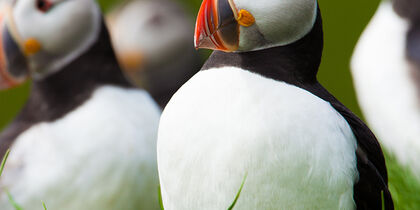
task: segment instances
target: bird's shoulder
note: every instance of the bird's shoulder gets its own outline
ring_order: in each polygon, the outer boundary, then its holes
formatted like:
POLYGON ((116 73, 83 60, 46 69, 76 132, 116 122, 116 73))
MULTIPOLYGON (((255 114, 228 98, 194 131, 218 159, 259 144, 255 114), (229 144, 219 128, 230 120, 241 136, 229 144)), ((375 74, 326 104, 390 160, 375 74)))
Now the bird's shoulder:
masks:
POLYGON ((327 101, 342 115, 349 125, 357 141, 357 148, 356 152, 359 177, 354 187, 354 198, 358 209, 381 209, 383 199, 385 204, 385 209, 394 209, 391 195, 388 188, 388 178, 385 160, 380 144, 373 133, 364 122, 353 113, 318 83, 315 83, 304 87, 306 89, 312 92, 321 98, 327 101))

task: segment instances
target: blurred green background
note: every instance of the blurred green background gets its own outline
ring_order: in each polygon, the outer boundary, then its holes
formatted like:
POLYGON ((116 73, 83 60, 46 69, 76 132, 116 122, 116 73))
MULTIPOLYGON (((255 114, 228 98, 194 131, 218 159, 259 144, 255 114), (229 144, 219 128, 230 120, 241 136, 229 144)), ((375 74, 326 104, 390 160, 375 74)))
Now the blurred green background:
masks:
MULTIPOLYGON (((325 35, 325 47, 323 61, 319 75, 319 79, 323 85, 348 107, 358 115, 361 116, 355 96, 352 84, 349 66, 349 62, 354 46, 357 41, 360 34, 374 13, 380 0, 358 0, 348 1, 318 0, 323 14, 325 35)), ((12 90, 0 92, 0 129, 13 119, 24 103, 28 95, 29 83, 23 86, 12 90)), ((177 0, 184 5, 191 14, 191 18, 195 18, 202 0, 177 0)), ((120 2, 123 0, 98 0, 101 4, 102 8, 106 10, 114 3, 120 2)))

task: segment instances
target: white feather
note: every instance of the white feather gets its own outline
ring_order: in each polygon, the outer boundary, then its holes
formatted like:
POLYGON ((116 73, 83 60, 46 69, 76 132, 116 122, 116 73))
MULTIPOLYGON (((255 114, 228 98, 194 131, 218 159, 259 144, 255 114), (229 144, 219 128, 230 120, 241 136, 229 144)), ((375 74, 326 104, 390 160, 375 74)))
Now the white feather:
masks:
MULTIPOLYGON (((91 99, 81 106, 61 119, 50 123, 42 123, 35 125, 19 136, 11 149, 11 154, 6 166, 1 182, 2 186, 1 190, 8 189, 18 204, 26 210, 42 210, 41 200, 45 202, 49 209, 66 210, 113 210, 118 209, 131 210, 147 209, 145 210, 159 209, 157 188, 158 184, 156 161, 156 137, 160 111, 149 95, 145 91, 107 86, 95 91, 91 99)), ((12 209, 4 193, 0 193, 0 205, 2 210, 12 209)))
POLYGON ((397 15, 394 11, 391 2, 383 2, 379 8, 377 13, 363 34, 354 53, 352 64, 352 71, 356 89, 360 105, 367 120, 372 129, 378 137, 383 146, 394 154, 401 163, 409 165, 420 178, 420 164, 419 160, 420 156, 420 104, 418 90, 413 77, 411 67, 406 58, 405 54, 406 34, 408 30, 408 22, 397 15))
POLYGON ((353 198, 353 186, 357 177, 356 158, 356 140, 346 120, 326 102, 306 91, 295 86, 265 78, 253 73, 232 67, 201 71, 178 91, 167 106, 161 118, 158 141, 158 160, 163 202, 166 210, 204 210, 227 209, 232 203, 246 175, 244 187, 235 209, 355 209, 353 198))

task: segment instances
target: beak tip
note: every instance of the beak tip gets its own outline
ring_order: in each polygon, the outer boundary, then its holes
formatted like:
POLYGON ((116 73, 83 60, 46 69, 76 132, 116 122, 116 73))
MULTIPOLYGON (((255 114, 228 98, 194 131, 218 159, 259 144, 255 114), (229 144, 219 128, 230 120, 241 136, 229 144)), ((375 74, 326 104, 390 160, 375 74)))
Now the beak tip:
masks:
POLYGON ((196 50, 200 49, 201 47, 201 40, 197 40, 194 42, 194 46, 196 50))
POLYGON ((194 38, 194 46, 196 50, 203 48, 204 42, 205 44, 206 37, 202 36, 202 33, 200 32, 196 32, 194 38))
POLYGON ((203 38, 202 28, 198 26, 198 28, 197 26, 194 34, 194 46, 197 50, 198 49, 201 47, 202 41, 204 37, 203 38))
POLYGON ((197 51, 199 48, 199 43, 196 37, 194 37, 194 47, 197 51))

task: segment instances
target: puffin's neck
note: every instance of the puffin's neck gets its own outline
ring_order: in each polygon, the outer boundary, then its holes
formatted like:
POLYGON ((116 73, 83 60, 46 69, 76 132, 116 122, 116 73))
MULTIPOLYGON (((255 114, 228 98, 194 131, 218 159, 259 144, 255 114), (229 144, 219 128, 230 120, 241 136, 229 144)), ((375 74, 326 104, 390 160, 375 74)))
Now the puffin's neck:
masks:
POLYGON ((313 28, 305 37, 290 45, 277 47, 256 51, 236 53, 214 52, 203 67, 202 70, 228 66, 237 67, 251 71, 273 79, 290 83, 301 83, 316 82, 316 77, 321 60, 323 45, 323 40, 322 19, 319 9, 317 18, 313 28))
MULTIPOLYGON (((97 87, 105 85, 113 85, 123 87, 132 87, 124 76, 119 66, 111 44, 110 37, 105 24, 102 24, 100 35, 97 40, 88 51, 56 73, 45 78, 39 81, 34 81, 32 87, 30 97, 24 110, 29 109, 43 114, 42 120, 51 121, 61 117, 66 113, 77 107, 90 98, 91 94, 97 87)), ((38 119, 40 117, 32 116, 38 119)))

